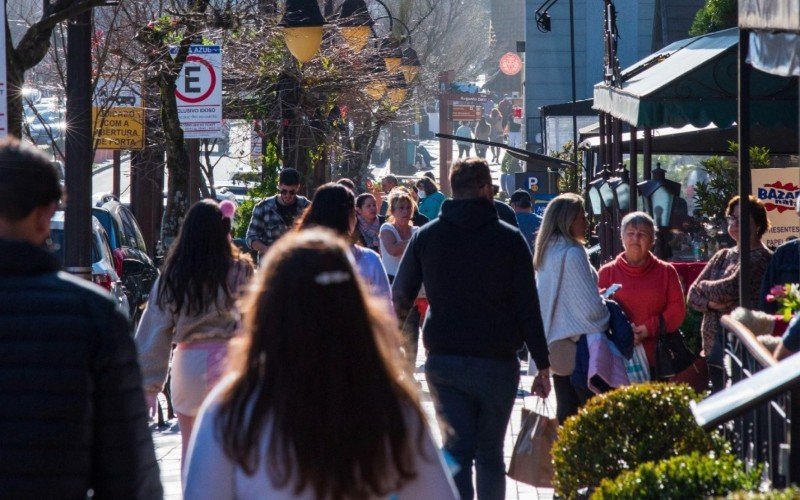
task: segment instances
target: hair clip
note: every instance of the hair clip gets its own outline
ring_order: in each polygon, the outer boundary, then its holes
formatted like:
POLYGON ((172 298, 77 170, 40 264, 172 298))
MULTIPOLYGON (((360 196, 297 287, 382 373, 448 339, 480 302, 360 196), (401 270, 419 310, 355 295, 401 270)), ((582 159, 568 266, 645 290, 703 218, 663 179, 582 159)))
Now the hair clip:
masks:
POLYGON ((314 279, 316 283, 323 286, 327 286, 333 284, 337 284, 345 282, 350 280, 350 274, 346 272, 342 271, 330 271, 326 272, 323 272, 317 275, 314 279))

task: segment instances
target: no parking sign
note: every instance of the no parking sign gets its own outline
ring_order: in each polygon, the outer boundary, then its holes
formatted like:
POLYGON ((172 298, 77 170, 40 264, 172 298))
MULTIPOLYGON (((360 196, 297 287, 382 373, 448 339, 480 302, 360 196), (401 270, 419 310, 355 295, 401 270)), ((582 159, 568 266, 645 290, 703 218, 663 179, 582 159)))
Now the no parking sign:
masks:
MULTIPOLYGON (((223 137, 222 126, 222 60, 221 47, 217 45, 192 45, 189 49, 188 55, 176 83, 175 93, 177 102, 179 119, 186 139, 213 138, 223 137)), ((173 56, 177 53, 177 47, 173 47, 169 50, 173 56)))

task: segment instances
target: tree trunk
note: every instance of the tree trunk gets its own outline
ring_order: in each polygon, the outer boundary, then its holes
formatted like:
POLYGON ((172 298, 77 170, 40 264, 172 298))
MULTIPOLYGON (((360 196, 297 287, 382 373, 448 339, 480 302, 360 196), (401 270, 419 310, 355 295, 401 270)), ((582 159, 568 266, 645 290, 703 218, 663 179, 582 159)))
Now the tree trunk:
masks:
POLYGON ((188 208, 188 185, 189 175, 188 171, 189 159, 185 144, 183 131, 180 125, 175 94, 176 85, 174 76, 167 74, 161 76, 159 83, 161 107, 161 118, 165 141, 166 156, 168 176, 168 190, 167 203, 162 224, 162 239, 165 249, 169 247, 177 235, 188 208))
POLYGON ((10 36, 6 40, 7 47, 6 54, 7 62, 6 66, 7 76, 7 90, 8 134, 21 139, 22 133, 22 120, 23 114, 22 89, 24 82, 24 69, 16 59, 13 48, 10 48, 10 36))

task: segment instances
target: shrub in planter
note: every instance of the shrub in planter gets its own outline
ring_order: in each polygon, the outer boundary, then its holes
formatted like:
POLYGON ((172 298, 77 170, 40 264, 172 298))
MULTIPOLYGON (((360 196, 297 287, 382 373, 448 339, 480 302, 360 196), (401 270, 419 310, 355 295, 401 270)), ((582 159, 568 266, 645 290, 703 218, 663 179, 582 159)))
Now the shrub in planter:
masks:
POLYGON ((719 456, 705 455, 696 452, 689 455, 684 455, 657 462, 650 462, 640 465, 636 470, 624 472, 615 479, 604 479, 592 495, 591 500, 659 498, 669 499, 676 498, 702 498, 722 496, 736 490, 754 491, 758 486, 760 478, 760 467, 746 473, 742 462, 727 454, 719 456))
POLYGON ((800 488, 794 487, 781 490, 762 492, 738 491, 730 494, 726 497, 726 500, 792 500, 800 498, 800 488))
POLYGON ((690 411, 689 401, 701 399, 700 395, 686 385, 652 383, 629 386, 595 397, 576 415, 567 420, 559 430, 558 439, 553 448, 554 467, 555 471, 554 484, 557 493, 564 498, 576 498, 579 489, 596 487, 604 478, 613 479, 622 472, 634 469, 645 462, 656 461, 694 452, 707 453, 713 451, 719 454, 728 452, 730 447, 719 435, 706 432, 697 425, 690 411))

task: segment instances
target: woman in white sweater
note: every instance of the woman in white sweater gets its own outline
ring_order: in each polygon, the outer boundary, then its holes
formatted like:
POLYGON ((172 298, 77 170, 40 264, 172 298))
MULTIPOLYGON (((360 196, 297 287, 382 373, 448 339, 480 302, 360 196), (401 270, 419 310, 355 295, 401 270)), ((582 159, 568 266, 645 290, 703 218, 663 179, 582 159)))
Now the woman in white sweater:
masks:
POLYGON ((609 313, 599 294, 597 272, 589 263, 588 256, 583 245, 588 226, 582 198, 575 194, 567 193, 554 198, 547 206, 535 244, 534 266, 543 322, 549 346, 551 367, 557 402, 557 417, 560 423, 575 413, 591 394, 588 390, 574 387, 569 379, 575 365, 576 344, 581 335, 604 332, 608 329, 609 313))

